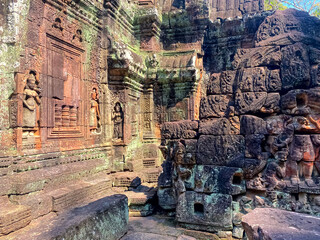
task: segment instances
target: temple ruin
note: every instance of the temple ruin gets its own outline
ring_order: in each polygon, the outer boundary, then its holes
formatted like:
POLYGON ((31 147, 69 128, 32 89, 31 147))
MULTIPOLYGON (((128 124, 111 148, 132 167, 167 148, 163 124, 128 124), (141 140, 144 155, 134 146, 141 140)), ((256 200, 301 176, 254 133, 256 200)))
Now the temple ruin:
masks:
MULTIPOLYGON (((292 9, 281 11, 265 11, 263 0, 29 0, 10 1, 0 0, 0 208, 0 239, 30 239, 35 240, 58 239, 119 239, 127 233, 129 217, 143 217, 158 213, 175 218, 177 226, 196 231, 210 233, 218 239, 277 239, 252 226, 253 212, 268 211, 268 216, 280 214, 283 223, 297 215, 301 217, 301 226, 307 226, 302 219, 308 214, 317 227, 320 221, 310 216, 320 216, 320 20, 304 12, 292 9)), ((295 233, 296 239, 313 239, 305 236, 320 237, 310 228, 307 236, 295 233)))

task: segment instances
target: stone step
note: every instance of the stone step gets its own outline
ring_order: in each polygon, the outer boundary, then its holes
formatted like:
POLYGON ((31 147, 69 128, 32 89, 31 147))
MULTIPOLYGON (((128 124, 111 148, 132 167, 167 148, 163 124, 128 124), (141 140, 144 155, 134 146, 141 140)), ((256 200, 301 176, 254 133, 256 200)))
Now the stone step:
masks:
POLYGON ((31 208, 27 206, 19 205, 12 204, 7 197, 1 197, 0 199, 1 203, 0 208, 0 236, 5 235, 9 233, 17 230, 24 227, 29 224, 32 219, 31 214, 31 208))
POLYGON ((109 194, 112 186, 111 180, 107 179, 99 179, 89 182, 82 181, 75 184, 70 185, 66 187, 55 190, 51 192, 47 193, 47 195, 52 196, 52 210, 56 212, 61 212, 82 204, 89 201, 109 194))
POLYGON ((128 208, 127 197, 123 195, 113 195, 98 200, 82 207, 76 208, 58 215, 51 213, 34 221, 28 226, 5 236, 0 237, 0 240, 24 240, 28 239, 37 240, 62 239, 100 239, 117 240, 123 236, 127 232, 128 220, 128 208))
POLYGON ((20 195, 10 195, 10 202, 6 197, 0 199, 1 204, 0 211, 0 233, 7 234, 10 232, 26 226, 32 219, 35 219, 50 213, 51 212, 63 212, 75 207, 83 205, 95 200, 105 197, 112 194, 111 188, 112 184, 111 180, 105 175, 104 177, 85 181, 78 181, 78 182, 56 190, 48 192, 42 191, 35 193, 20 195), (12 202, 17 203, 17 205, 10 203, 12 202))
POLYGON ((127 196, 128 198, 129 212, 129 216, 132 217, 145 217, 151 215, 154 211, 155 200, 157 191, 155 187, 150 184, 147 184, 151 186, 146 186, 143 184, 130 191, 125 191, 121 188, 117 188, 114 190, 127 196))
POLYGON ((13 176, 8 176, 0 177, 0 182, 2 182, 2 178, 8 184, 10 184, 5 186, 4 191, 0 189, 0 193, 4 195, 17 194, 26 194, 43 190, 46 188, 46 190, 51 189, 55 189, 63 184, 67 184, 68 183, 95 173, 102 171, 106 168, 104 159, 94 159, 92 160, 88 160, 85 162, 78 162, 41 169, 23 172, 16 174, 13 176))

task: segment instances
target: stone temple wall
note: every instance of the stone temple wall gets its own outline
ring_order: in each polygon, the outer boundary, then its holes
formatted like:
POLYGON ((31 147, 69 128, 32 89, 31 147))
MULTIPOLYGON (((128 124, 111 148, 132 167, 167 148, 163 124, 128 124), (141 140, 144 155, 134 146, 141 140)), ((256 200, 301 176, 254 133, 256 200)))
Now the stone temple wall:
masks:
POLYGON ((201 101, 198 121, 181 121, 162 124, 162 151, 166 159, 163 165, 164 172, 159 178, 158 202, 163 209, 176 211, 176 218, 180 225, 192 229, 203 230, 223 234, 231 232, 234 238, 242 238, 241 216, 258 207, 271 207, 317 215, 319 215, 319 141, 319 65, 320 61, 319 40, 320 20, 297 10, 290 9, 273 13, 259 14, 251 17, 209 24, 203 45, 204 55, 204 68, 210 76, 204 85, 205 89, 201 101))
MULTIPOLYGON (((0 130, 1 142, 0 151, 0 236, 5 235, 29 224, 32 220, 53 212, 60 213, 74 207, 114 193, 113 187, 128 188, 135 177, 139 177, 145 184, 156 183, 160 170, 161 156, 153 118, 153 96, 152 85, 147 76, 147 59, 153 55, 145 51, 142 43, 140 48, 140 26, 139 13, 144 11, 137 2, 119 1, 65 1, 55 0, 41 1, 33 0, 15 2, 1 1, 0 20, 0 77, 1 81, 0 130), (116 173, 126 171, 124 175, 118 176, 116 173)), ((153 32, 151 26, 144 26, 146 38, 157 45, 157 31, 153 32)), ((157 16, 151 11, 150 19, 157 23, 157 16)))

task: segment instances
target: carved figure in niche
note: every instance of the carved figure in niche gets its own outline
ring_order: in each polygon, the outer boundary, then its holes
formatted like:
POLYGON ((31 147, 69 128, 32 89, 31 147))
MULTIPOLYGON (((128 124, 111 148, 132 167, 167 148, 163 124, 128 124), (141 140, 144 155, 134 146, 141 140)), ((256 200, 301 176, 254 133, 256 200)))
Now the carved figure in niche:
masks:
POLYGON ((174 161, 176 164, 180 164, 183 163, 183 160, 185 152, 185 147, 180 141, 176 147, 174 155, 174 161))
POLYGON ((82 42, 83 41, 82 36, 82 31, 79 29, 78 29, 73 37, 73 40, 78 40, 76 41, 82 42))
POLYGON ((308 96, 304 93, 300 94, 297 94, 296 97, 296 107, 294 107, 291 111, 292 114, 302 115, 306 115, 311 113, 311 109, 310 108, 308 105, 308 96))
POLYGON ((285 47, 281 50, 283 55, 281 65, 281 71, 282 85, 284 89, 289 89, 294 87, 299 88, 303 87, 304 88, 310 86, 310 67, 307 46, 300 43, 296 43, 296 44, 285 47))
POLYGON ((174 183, 176 191, 177 196, 186 191, 186 186, 185 181, 186 181, 191 177, 192 173, 190 169, 186 166, 182 166, 179 164, 183 164, 186 156, 186 147, 180 142, 179 141, 175 148, 174 157, 175 172, 174 177, 174 183))
POLYGON ((63 31, 62 22, 60 18, 56 18, 54 23, 53 23, 52 27, 57 29, 61 31, 63 31))
POLYGON ((115 105, 114 110, 112 115, 112 119, 114 123, 114 127, 113 136, 114 139, 123 139, 123 122, 124 118, 122 108, 120 103, 118 101, 115 105))
POLYGON ((37 113, 36 111, 37 105, 40 105, 40 99, 39 94, 41 89, 37 87, 37 82, 36 75, 34 72, 30 72, 28 76, 26 81, 26 85, 23 94, 23 126, 26 130, 24 132, 24 136, 33 135, 34 135, 35 130, 33 129, 36 127, 37 119, 37 113))
POLYGON ((152 56, 148 56, 146 59, 146 65, 151 68, 156 68, 159 64, 159 62, 156 55, 154 53, 152 56))
POLYGON ((92 133, 97 133, 97 131, 100 127, 101 126, 100 119, 99 100, 99 96, 96 88, 93 88, 91 95, 91 99, 90 114, 90 128, 92 133))

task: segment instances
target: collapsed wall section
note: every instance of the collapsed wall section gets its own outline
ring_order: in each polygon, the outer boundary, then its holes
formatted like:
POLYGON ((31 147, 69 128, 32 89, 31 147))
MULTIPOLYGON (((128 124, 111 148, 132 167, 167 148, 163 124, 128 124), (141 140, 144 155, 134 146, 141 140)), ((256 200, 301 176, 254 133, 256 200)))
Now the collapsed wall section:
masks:
POLYGON ((319 182, 318 155, 318 142, 319 62, 319 39, 316 33, 320 30, 320 20, 303 12, 290 9, 283 11, 277 11, 271 15, 260 15, 222 23, 225 27, 209 27, 203 47, 204 51, 204 65, 210 75, 200 104, 199 121, 184 121, 162 124, 162 151, 166 159, 163 165, 164 172, 159 178, 159 187, 158 194, 160 206, 165 209, 176 211, 176 219, 184 227, 214 232, 232 231, 235 238, 242 238, 241 216, 258 207, 270 207, 318 215, 319 182), (225 32, 230 33, 230 39, 225 32))

